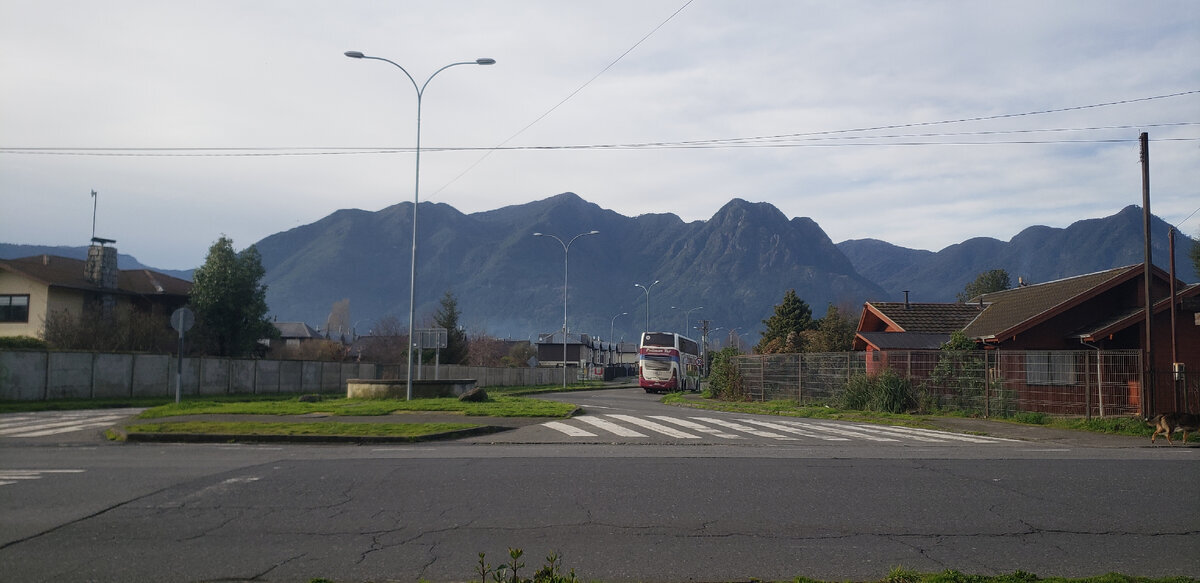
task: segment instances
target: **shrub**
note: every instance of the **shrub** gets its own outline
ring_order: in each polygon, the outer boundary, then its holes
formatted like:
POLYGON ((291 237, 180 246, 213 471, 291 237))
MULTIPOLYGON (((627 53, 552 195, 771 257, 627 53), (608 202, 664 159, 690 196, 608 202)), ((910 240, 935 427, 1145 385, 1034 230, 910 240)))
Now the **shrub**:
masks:
POLYGON ((733 359, 740 355, 740 351, 734 347, 728 347, 714 353, 708 384, 711 397, 723 400, 742 400, 744 396, 742 381, 739 370, 733 359))
POLYGON ((857 375, 850 378, 841 396, 840 406, 847 409, 896 413, 901 413, 914 409, 919 402, 911 380, 890 369, 886 369, 877 375, 857 375))

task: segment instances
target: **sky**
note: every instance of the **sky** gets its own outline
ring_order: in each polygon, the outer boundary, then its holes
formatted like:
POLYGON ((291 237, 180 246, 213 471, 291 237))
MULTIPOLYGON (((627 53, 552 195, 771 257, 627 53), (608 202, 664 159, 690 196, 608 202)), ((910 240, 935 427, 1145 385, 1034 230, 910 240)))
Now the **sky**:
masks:
POLYGON ((1193 238, 1200 230, 1200 1, 1083 0, 974 2, 746 0, 265 1, 0 0, 0 243, 86 246, 94 231, 143 263, 163 269, 188 269, 202 264, 209 246, 224 234, 238 249, 349 207, 373 211, 413 200, 418 86, 426 87, 421 100, 420 198, 472 213, 536 201, 567 191, 626 216, 672 212, 686 221, 707 220, 732 198, 771 203, 789 217, 812 217, 835 242, 866 237, 933 252, 978 235, 1007 241, 1029 225, 1064 227, 1078 220, 1111 215, 1143 198, 1137 136, 1150 135, 1151 211, 1193 238), (404 69, 382 61, 346 58, 346 50, 389 59, 404 69))

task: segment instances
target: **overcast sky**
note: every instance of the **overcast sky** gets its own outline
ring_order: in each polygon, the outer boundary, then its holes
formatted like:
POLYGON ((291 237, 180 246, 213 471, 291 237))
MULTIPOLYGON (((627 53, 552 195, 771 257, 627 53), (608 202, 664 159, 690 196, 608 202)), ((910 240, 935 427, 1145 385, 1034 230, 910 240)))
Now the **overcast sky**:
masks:
POLYGON ((772 203, 788 216, 814 218, 834 241, 872 237, 907 247, 935 250, 977 235, 1006 240, 1035 223, 1063 228, 1076 220, 1110 215, 1142 200, 1137 135, 1150 132, 1152 211, 1195 237, 1199 232, 1200 188, 1200 1, 823 2, 742 0, 256 1, 0 0, 0 242, 84 246, 92 235, 92 189, 100 193, 96 233, 151 266, 183 269, 200 265, 210 244, 224 233, 240 248, 348 207, 374 211, 412 198, 417 93, 402 71, 385 62, 348 59, 348 49, 392 59, 422 83, 443 65, 490 56, 495 66, 458 66, 436 74, 423 97, 421 200, 448 204, 468 213, 535 201, 568 191, 624 215, 671 212, 688 221, 706 220, 733 197, 772 203))

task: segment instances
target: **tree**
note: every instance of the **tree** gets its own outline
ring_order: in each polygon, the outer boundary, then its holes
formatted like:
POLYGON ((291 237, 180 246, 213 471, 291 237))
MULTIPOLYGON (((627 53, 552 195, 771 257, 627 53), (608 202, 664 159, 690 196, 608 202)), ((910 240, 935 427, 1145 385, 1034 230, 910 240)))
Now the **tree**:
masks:
POLYGON ((464 331, 460 329, 458 324, 460 313, 457 307, 457 300, 451 291, 447 290, 442 298, 438 309, 434 316, 434 321, 437 326, 447 330, 447 347, 440 350, 440 363, 445 364, 466 364, 469 356, 469 343, 464 331))
POLYGON ((195 336, 199 344, 216 355, 225 356, 244 356, 253 354, 259 345, 258 340, 278 337, 278 331, 267 318, 268 308, 265 299, 266 286, 259 283, 265 273, 258 250, 253 245, 238 253, 234 252, 232 240, 223 235, 209 250, 205 263, 195 271, 193 284, 189 297, 190 305, 195 312, 197 323, 195 336))
POLYGON ((959 302, 967 302, 981 295, 1004 290, 1009 289, 1011 286, 1009 274, 1004 269, 995 269, 980 273, 974 281, 966 285, 963 291, 958 294, 957 298, 959 302))
POLYGON ((755 353, 764 354, 786 352, 797 352, 803 349, 802 343, 803 331, 813 328, 812 311, 808 304, 798 297, 794 289, 786 291, 782 304, 775 306, 775 314, 762 322, 766 327, 755 349, 755 353))
POLYGON ((345 336, 349 332, 351 327, 350 314, 350 301, 347 297, 332 304, 330 313, 327 318, 325 330, 326 337, 332 340, 340 341, 344 342, 345 336))
POLYGON ((846 352, 852 350, 857 327, 857 321, 849 311, 844 312, 835 306, 830 304, 824 317, 817 321, 813 329, 804 332, 805 339, 804 344, 805 352, 846 352))

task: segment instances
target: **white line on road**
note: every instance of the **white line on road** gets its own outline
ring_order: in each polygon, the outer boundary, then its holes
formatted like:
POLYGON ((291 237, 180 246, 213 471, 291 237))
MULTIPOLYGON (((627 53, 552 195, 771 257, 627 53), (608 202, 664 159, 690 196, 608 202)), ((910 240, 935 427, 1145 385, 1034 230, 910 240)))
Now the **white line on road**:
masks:
POLYGON ((769 422, 750 419, 740 419, 740 421, 757 425, 778 431, 784 432, 827 441, 849 441, 849 438, 829 435, 823 435, 800 429, 796 427, 779 423, 769 422))
POLYGON ((691 430, 715 436, 715 437, 727 439, 744 439, 744 437, 724 432, 718 429, 708 427, 688 420, 664 416, 651 416, 651 418, 670 423, 676 424, 691 430))
POLYGON ((646 435, 598 417, 584 415, 576 418, 578 421, 587 423, 600 429, 623 437, 647 437, 646 435))
POLYGON ((699 436, 688 433, 651 421, 627 415, 611 414, 607 416, 609 417, 630 423, 646 429, 672 437, 684 439, 699 439, 699 436))
POLYGON ((551 421, 540 424, 543 426, 563 433, 569 436, 576 437, 596 437, 596 434, 587 431, 558 421, 551 421))
POLYGON ((781 440, 797 440, 797 438, 775 433, 764 431, 745 425, 738 423, 715 418, 699 417, 692 417, 692 419, 725 427, 737 431, 761 437, 766 437, 781 440))

